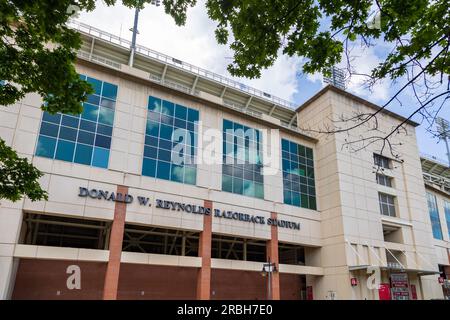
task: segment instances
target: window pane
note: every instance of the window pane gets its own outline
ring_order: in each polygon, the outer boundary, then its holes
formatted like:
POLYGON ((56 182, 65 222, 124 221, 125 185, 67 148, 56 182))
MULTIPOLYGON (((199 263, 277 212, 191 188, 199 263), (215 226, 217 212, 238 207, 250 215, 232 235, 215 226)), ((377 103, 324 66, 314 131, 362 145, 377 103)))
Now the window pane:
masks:
POLYGON ((63 160, 72 162, 73 160, 74 151, 75 147, 75 143, 67 141, 61 140, 59 140, 57 146, 55 157, 55 159, 63 160))
POLYGON ((284 190, 284 203, 286 204, 290 204, 291 206, 292 202, 292 199, 291 192, 286 190, 284 190))
POLYGON ((300 202, 301 207, 305 208, 309 208, 308 197, 306 194, 300 194, 301 200, 300 198, 301 202, 301 204, 300 202))
POLYGON ((171 140, 172 138, 173 127, 165 125, 161 125, 160 130, 160 137, 167 140, 171 140))
POLYGON ((78 133, 78 142, 82 142, 81 143, 93 145, 94 143, 94 139, 95 135, 93 133, 85 131, 80 130, 78 133))
POLYGON ((94 152, 93 156, 92 165, 97 167, 106 168, 108 167, 109 154, 109 150, 97 147, 94 147, 94 152))
POLYGON ((175 117, 183 120, 187 119, 187 108, 183 106, 179 105, 176 105, 175 108, 175 117))
POLYGON ((227 175, 222 175, 222 189, 223 191, 232 192, 232 177, 227 175))
POLYGON ((61 119, 61 114, 53 114, 53 115, 45 111, 43 114, 43 118, 42 120, 47 122, 56 123, 54 124, 59 124, 61 119))
POLYGON ((172 141, 163 139, 159 139, 159 145, 158 147, 162 149, 164 149, 170 151, 172 150, 172 141))
POLYGON ((145 158, 144 157, 143 162, 142 175, 153 177, 155 177, 156 173, 156 160, 145 158))
POLYGON ((189 109, 188 112, 188 121, 193 122, 195 122, 199 120, 199 111, 198 111, 194 109, 189 109))
POLYGON ((245 195, 254 197, 255 195, 255 187, 254 182, 248 180, 244 180, 243 189, 243 194, 245 195))
POLYGON ((97 133, 103 134, 104 135, 111 136, 112 134, 112 126, 105 125, 99 124, 97 126, 97 133))
POLYGON ((114 109, 115 107, 115 101, 107 98, 102 97, 101 99, 100 106, 105 108, 114 109))
POLYGON ((150 96, 149 98, 148 109, 151 111, 157 112, 161 112, 162 106, 162 104, 161 99, 154 97, 150 96))
POLYGON ((292 192, 292 205, 296 206, 300 206, 300 193, 296 192, 292 192))
POLYGON ((86 100, 86 103, 93 105, 98 106, 100 102, 100 96, 96 95, 91 95, 93 94, 89 95, 88 96, 86 100))
POLYGON ((233 193, 243 194, 243 180, 239 178, 233 178, 233 193))
POLYGON ((171 161, 171 151, 162 149, 159 149, 158 152, 158 159, 161 160, 169 162, 171 161))
POLYGON ((99 120, 98 120, 100 123, 112 126, 113 125, 114 117, 114 111, 110 109, 101 107, 103 108, 100 108, 99 116, 99 120))
POLYGON ((161 114, 157 112, 154 112, 149 110, 147 115, 147 119, 150 120, 157 122, 159 122, 161 118, 161 114))
POLYGON ((39 136, 39 137, 36 150, 36 155, 49 158, 53 158, 54 156, 56 144, 56 139, 48 137, 43 136, 39 136))
POLYGON ((67 115, 63 115, 61 124, 64 126, 66 126, 74 128, 78 128, 79 124, 79 120, 80 121, 78 117, 69 116, 67 115))
POLYGON ((102 96, 106 97, 115 101, 117 98, 117 85, 112 84, 105 82, 104 81, 103 86, 102 96))
POLYGON ((232 122, 228 120, 224 119, 223 122, 223 131, 226 132, 228 131, 226 130, 233 130, 233 122, 232 122))
POLYGON ((390 168, 390 159, 387 158, 383 156, 376 154, 374 154, 374 164, 383 168, 390 168))
POLYGON ((167 125, 172 126, 174 122, 174 118, 171 116, 163 114, 161 114, 161 118, 160 122, 167 125))
POLYGON ((76 147, 74 162, 81 164, 91 165, 91 162, 93 147, 91 146, 84 145, 80 144, 77 144, 76 147))
POLYGON ((59 139, 69 140, 72 141, 76 141, 77 135, 77 130, 75 129, 70 128, 61 126, 59 134, 59 139))
POLYGON ((95 146, 101 147, 103 148, 110 149, 111 143, 111 137, 104 136, 102 135, 98 135, 97 133, 95 140, 95 146))
POLYGON ((147 121, 147 123, 146 134, 149 135, 157 137, 159 136, 159 123, 151 121, 147 121))
POLYGON ((80 123, 80 129, 83 130, 91 132, 95 132, 96 128, 96 123, 91 121, 81 120, 80 123))
POLYGON ((184 176, 184 166, 176 165, 172 164, 171 167, 171 180, 174 181, 179 182, 183 182, 184 176))
POLYGON ((169 180, 170 176, 170 164, 169 162, 159 161, 157 163, 157 173, 156 171, 157 178, 169 180))
POLYGON ((175 111, 175 107, 174 103, 170 102, 166 100, 162 100, 162 108, 161 113, 166 115, 173 116, 175 111))
POLYGON ((40 134, 48 136, 55 137, 56 138, 58 134, 59 126, 51 123, 43 122, 42 121, 40 132, 40 134))
POLYGON ((157 155, 158 149, 155 147, 148 146, 144 146, 144 157, 153 158, 153 159, 157 159, 157 155))
POLYGON ((317 209, 316 204, 316 198, 312 196, 311 197, 310 195, 309 200, 310 209, 316 210, 317 209))
POLYGON ((158 138, 156 137, 154 137, 146 135, 145 140, 145 144, 151 146, 158 147, 158 138))
POLYGON ((99 108, 100 107, 96 106, 90 104, 84 103, 83 107, 83 111, 81 115, 81 118, 92 121, 97 121, 98 114, 99 108))
POLYGON ((95 94, 100 95, 101 93, 102 85, 102 81, 98 80, 93 78, 87 77, 87 82, 89 82, 93 88, 95 94))

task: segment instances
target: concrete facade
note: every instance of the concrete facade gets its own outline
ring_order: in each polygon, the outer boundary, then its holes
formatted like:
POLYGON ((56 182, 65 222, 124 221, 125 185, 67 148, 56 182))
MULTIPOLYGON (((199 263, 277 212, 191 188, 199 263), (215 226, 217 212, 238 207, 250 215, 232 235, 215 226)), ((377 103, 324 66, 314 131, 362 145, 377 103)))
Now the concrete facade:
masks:
MULTIPOLYGON (((152 70, 143 56, 137 56, 135 67, 131 68, 122 63, 123 49, 84 33, 84 48, 95 38, 98 52, 80 53, 76 68, 79 73, 117 85, 118 90, 108 168, 104 169, 36 156, 35 152, 42 116, 40 97, 32 93, 15 105, 0 107, 0 136, 22 156, 30 159, 44 174, 39 183, 49 194, 48 201, 33 202, 23 199, 14 203, 1 199, 0 204, 0 299, 27 298, 25 287, 31 281, 34 285, 32 298, 64 298, 66 293, 62 287, 68 275, 58 275, 61 283, 46 289, 39 285, 48 274, 44 272, 31 273, 33 269, 55 268, 67 262, 78 264, 91 276, 95 271, 101 279, 91 283, 90 294, 83 298, 108 299, 195 298, 199 299, 232 298, 264 299, 267 282, 261 276, 262 262, 211 257, 212 239, 216 234, 266 242, 266 254, 276 266, 271 281, 271 297, 275 299, 308 298, 299 292, 304 287, 312 288, 314 299, 380 299, 379 290, 367 288, 368 266, 380 269, 381 283, 389 283, 389 275, 394 272, 389 264, 388 252, 398 252, 402 271, 407 274, 409 283, 417 288, 417 299, 435 299, 444 298, 439 278, 439 265, 449 266, 449 240, 443 205, 439 201, 444 240, 433 240, 420 159, 413 122, 405 124, 408 133, 394 138, 403 144, 395 148, 402 161, 390 156, 393 167, 382 172, 393 180, 393 188, 377 184, 373 155, 381 149, 381 142, 377 141, 357 152, 345 149, 347 134, 318 134, 300 129, 308 128, 317 129, 329 120, 358 112, 365 113, 374 112, 374 107, 361 99, 331 87, 325 88, 296 111, 268 104, 269 111, 256 116, 246 109, 238 110, 224 104, 224 93, 238 100, 238 90, 224 87, 223 92, 215 96, 213 86, 209 91, 196 88, 198 79, 190 92, 178 89, 171 83, 150 81, 152 70), (198 110, 204 130, 222 127, 223 118, 253 127, 268 129, 279 129, 280 137, 313 149, 317 210, 303 208, 283 203, 283 171, 264 177, 264 198, 260 199, 222 191, 222 165, 197 164, 196 185, 191 185, 143 176, 142 170, 148 96, 154 96, 198 110), (107 245, 102 249, 32 245, 23 242, 23 216, 28 213, 111 223, 111 231, 106 237, 107 245), (199 233, 198 256, 130 252, 123 249, 124 224, 199 233), (300 223, 300 230, 251 223, 161 209, 154 205, 156 198, 239 212, 300 223), (138 201, 127 204, 77 196, 80 188, 116 191, 150 198, 151 206, 141 206, 138 201), (279 262, 279 247, 281 243, 302 247, 305 255, 303 265, 279 262), (160 276, 164 279, 179 277, 183 290, 171 296, 170 291, 158 296, 164 282, 153 279, 141 287, 139 281, 160 276), (379 192, 395 196, 396 217, 381 215, 378 197, 379 192), (242 279, 249 291, 233 293, 228 287, 242 279), (396 228, 395 236, 385 239, 384 227, 396 228), (351 286, 351 278, 357 278, 357 286, 351 286)), ((385 133, 403 121, 401 117, 382 112, 378 115, 379 130, 385 133)), ((186 84, 189 73, 171 66, 160 71, 167 77, 176 72, 181 86, 186 84)), ((246 107, 263 109, 263 103, 249 95, 246 107)), ((349 133, 355 138, 368 134, 367 127, 362 126, 349 133)), ((178 290, 176 280, 169 287, 178 290)))

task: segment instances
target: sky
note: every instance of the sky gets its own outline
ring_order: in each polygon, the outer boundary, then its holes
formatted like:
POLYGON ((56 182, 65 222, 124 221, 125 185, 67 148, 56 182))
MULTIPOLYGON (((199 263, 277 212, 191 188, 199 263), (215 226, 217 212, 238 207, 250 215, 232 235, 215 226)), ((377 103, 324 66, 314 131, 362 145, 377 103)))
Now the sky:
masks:
MULTIPOLYGON (((208 18, 204 4, 204 0, 199 0, 195 7, 188 9, 187 20, 185 26, 177 27, 171 16, 164 14, 164 8, 148 5, 140 12, 137 43, 141 45, 166 54, 183 61, 239 81, 255 88, 300 105, 315 94, 324 86, 321 75, 317 74, 311 75, 301 73, 302 58, 280 55, 272 67, 262 71, 262 76, 258 79, 249 79, 232 77, 225 68, 231 62, 232 52, 227 46, 217 44, 214 34, 216 23, 208 18)), ((81 12, 77 20, 126 39, 131 40, 131 29, 134 17, 134 9, 130 9, 120 4, 110 7, 104 5, 101 1, 97 1, 97 8, 91 12, 81 12)), ((362 78, 352 77, 347 85, 347 91, 353 93, 378 105, 382 105, 395 93, 402 81, 394 85, 387 81, 382 82, 374 86, 373 90, 368 90, 362 83, 362 78)), ((364 50, 358 46, 353 49, 352 54, 358 72, 368 72, 382 59, 389 49, 389 45, 381 43, 376 46, 364 50)), ((426 125, 421 125, 416 129, 419 151, 447 162, 446 149, 443 141, 439 141, 426 131, 426 125)), ((412 92, 407 92, 401 96, 402 105, 394 104, 388 109, 406 117, 415 109, 416 103, 412 97, 412 92)), ((450 110, 443 110, 439 115, 444 118, 450 120, 450 110)))

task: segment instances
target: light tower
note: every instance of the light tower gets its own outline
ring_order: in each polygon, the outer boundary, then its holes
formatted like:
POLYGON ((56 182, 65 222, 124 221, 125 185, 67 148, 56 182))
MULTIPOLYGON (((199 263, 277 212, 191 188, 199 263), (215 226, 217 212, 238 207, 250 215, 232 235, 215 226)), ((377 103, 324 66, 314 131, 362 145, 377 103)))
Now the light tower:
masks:
POLYGON ((332 85, 340 89, 345 90, 345 73, 343 70, 334 66, 330 68, 331 75, 330 77, 324 76, 323 78, 324 82, 332 85))
POLYGON ((437 130, 439 134, 439 139, 441 139, 445 141, 445 142, 447 153, 448 163, 450 167, 450 152, 448 142, 448 138, 450 138, 450 123, 446 120, 442 118, 438 117, 436 119, 437 126, 437 130))
MULTIPOLYGON (((134 61, 134 57, 136 49, 136 38, 138 33, 138 25, 139 11, 140 11, 139 7, 135 9, 134 23, 133 28, 129 30, 132 31, 132 44, 131 42, 129 61, 128 65, 132 68, 134 61)), ((156 6, 160 6, 160 0, 151 0, 151 4, 156 6)))

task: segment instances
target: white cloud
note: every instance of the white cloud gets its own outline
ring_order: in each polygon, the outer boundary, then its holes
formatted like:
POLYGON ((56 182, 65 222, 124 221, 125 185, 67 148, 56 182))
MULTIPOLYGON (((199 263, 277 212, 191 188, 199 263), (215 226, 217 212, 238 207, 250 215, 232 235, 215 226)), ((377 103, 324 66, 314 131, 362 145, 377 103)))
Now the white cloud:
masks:
MULTIPOLYGON (((186 26, 177 27, 172 18, 164 13, 164 8, 148 5, 140 12, 137 43, 186 62, 222 75, 232 78, 226 70, 226 66, 231 62, 232 52, 227 46, 218 45, 214 36, 215 23, 208 18, 203 0, 201 0, 195 7, 188 10, 186 26)), ((297 72, 300 68, 300 59, 287 57, 280 55, 273 66, 267 70, 263 70, 261 78, 257 79, 233 78, 245 84, 287 100, 292 100, 297 91, 298 84, 297 77, 297 72)), ((113 7, 108 7, 98 0, 95 11, 88 13, 81 13, 78 20, 127 39, 131 40, 131 33, 129 29, 133 26, 134 11, 119 4, 113 7)))
MULTIPOLYGON (((374 47, 365 48, 358 45, 355 45, 351 50, 349 55, 354 74, 351 77, 347 83, 347 90, 375 102, 382 102, 389 98, 390 88, 390 81, 380 81, 373 85, 370 92, 366 85, 367 77, 363 74, 370 74, 372 69, 376 67, 382 60, 376 55, 374 47)), ((345 55, 338 67, 347 68, 347 61, 345 55)))

